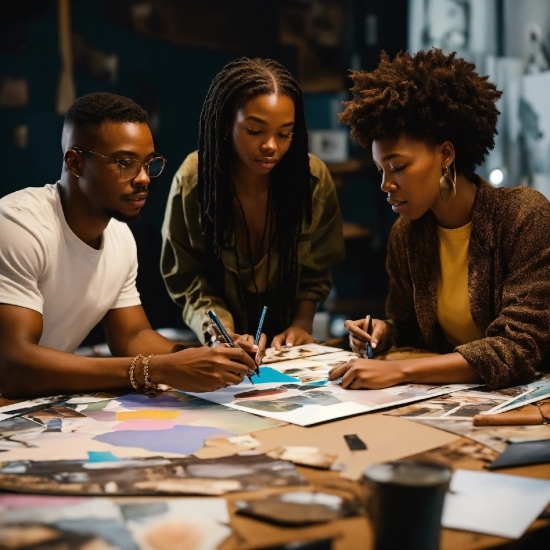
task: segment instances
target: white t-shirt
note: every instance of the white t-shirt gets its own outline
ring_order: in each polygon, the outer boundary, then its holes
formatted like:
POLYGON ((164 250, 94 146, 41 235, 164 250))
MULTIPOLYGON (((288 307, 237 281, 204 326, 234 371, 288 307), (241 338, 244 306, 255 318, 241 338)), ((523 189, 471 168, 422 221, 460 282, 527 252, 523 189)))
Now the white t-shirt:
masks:
POLYGON ((58 183, 40 188, 27 188, 0 198, 0 303, 10 304, 35 310, 43 315, 43 331, 39 344, 72 353, 92 329, 110 309, 140 305, 140 299, 135 282, 137 271, 137 252, 134 238, 127 224, 112 219, 103 233, 101 248, 96 251, 77 237, 67 225, 61 203, 58 183))

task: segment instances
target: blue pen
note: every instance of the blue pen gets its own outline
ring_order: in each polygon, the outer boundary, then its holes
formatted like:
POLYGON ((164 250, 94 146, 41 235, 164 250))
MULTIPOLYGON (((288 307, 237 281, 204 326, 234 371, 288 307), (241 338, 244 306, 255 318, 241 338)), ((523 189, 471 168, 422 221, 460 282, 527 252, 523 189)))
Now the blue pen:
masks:
MULTIPOLYGON (((213 310, 208 310, 207 313, 210 318, 216 326, 219 331, 225 340, 230 346, 234 348, 239 348, 232 339, 227 332, 225 328, 213 310)), ((252 380, 251 376, 248 376, 250 382, 254 384, 252 380)))
MULTIPOLYGON (((265 318, 266 313, 268 308, 267 306, 263 306, 263 307, 259 322, 254 341, 254 345, 258 346, 265 318)), ((259 377, 260 375, 260 370, 258 365, 255 370, 255 372, 259 377)))
MULTIPOLYGON (((366 353, 364 354, 364 358, 367 359, 372 359, 373 355, 372 347, 370 341, 366 341, 366 353)), ((372 319, 370 315, 367 315, 365 321, 366 330, 364 331, 367 332, 370 336, 372 333, 372 319)))

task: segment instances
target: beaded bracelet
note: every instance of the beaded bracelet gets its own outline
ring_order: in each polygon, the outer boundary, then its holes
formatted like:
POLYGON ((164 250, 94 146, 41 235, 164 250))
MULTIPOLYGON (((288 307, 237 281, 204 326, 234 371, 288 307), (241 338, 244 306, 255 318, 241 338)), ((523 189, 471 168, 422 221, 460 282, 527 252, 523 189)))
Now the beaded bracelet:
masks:
POLYGON ((134 373, 135 368, 139 359, 141 358, 145 358, 145 356, 141 354, 138 354, 138 355, 134 357, 130 365, 129 370, 129 375, 130 381, 132 386, 135 391, 141 391, 141 389, 135 380, 134 373))
POLYGON ((151 354, 146 356, 139 354, 133 358, 129 368, 129 376, 131 384, 134 390, 148 394, 152 394, 159 391, 159 386, 151 382, 149 374, 149 365, 150 359, 156 354, 151 354), (135 379, 134 372, 139 359, 143 359, 144 386, 140 387, 135 379))
POLYGON ((151 354, 144 358, 143 364, 144 380, 145 381, 144 388, 144 393, 149 394, 155 393, 159 391, 159 385, 155 384, 150 381, 149 372, 149 365, 150 359, 156 354, 151 354))

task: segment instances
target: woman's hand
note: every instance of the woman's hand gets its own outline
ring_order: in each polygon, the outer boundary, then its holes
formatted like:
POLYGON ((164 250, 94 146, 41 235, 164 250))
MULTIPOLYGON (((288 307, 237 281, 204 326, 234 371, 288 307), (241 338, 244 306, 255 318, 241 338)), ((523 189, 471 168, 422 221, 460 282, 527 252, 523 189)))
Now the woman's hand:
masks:
MULTIPOLYGON (((265 351, 267 339, 266 335, 262 333, 258 345, 254 345, 254 337, 248 334, 240 335, 228 330, 226 331, 236 345, 243 350, 254 359, 256 365, 260 365, 262 360, 265 355, 265 351)), ((212 342, 211 347, 215 347, 225 342, 224 338, 220 333, 215 325, 208 325, 207 332, 212 335, 212 342)))
POLYGON ((354 358, 347 362, 332 369, 329 373, 328 380, 334 380, 338 378, 342 378, 342 387, 346 389, 379 389, 394 386, 406 381, 400 367, 400 361, 387 361, 372 359, 364 359, 354 358))
POLYGON ((315 342, 315 340, 312 335, 303 328, 299 326, 291 326, 282 333, 274 337, 271 345, 279 351, 283 345, 289 347, 315 342))
POLYGON ((364 356, 366 352, 366 342, 369 341, 374 351, 378 347, 383 350, 388 343, 389 333, 389 327, 384 321, 377 319, 372 319, 372 334, 366 333, 365 318, 356 321, 346 320, 344 325, 350 336, 349 340, 352 350, 359 355, 364 356))

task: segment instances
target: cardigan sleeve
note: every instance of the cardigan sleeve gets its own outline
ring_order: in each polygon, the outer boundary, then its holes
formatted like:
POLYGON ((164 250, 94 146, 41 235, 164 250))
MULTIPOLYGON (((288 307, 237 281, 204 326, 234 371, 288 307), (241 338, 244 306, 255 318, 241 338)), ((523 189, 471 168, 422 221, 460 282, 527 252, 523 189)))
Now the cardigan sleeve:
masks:
POLYGON ((163 243, 161 257, 161 270, 167 290, 174 301, 183 308, 183 322, 193 330, 199 340, 204 343, 206 328, 211 322, 206 312, 210 309, 214 309, 227 330, 234 331, 234 320, 226 304, 207 277, 207 269, 208 261, 205 253, 199 218, 198 203, 195 196, 196 192, 197 158, 196 153, 191 153, 183 163, 173 179, 168 199, 162 230, 163 243))
POLYGON ((497 300, 500 293, 500 304, 495 304, 496 315, 485 331, 485 338, 455 348, 478 372, 492 390, 531 382, 543 359, 550 351, 550 203, 538 192, 524 188, 516 188, 510 192, 504 207, 494 214, 498 217, 493 226, 500 228, 495 246, 499 247, 503 265, 499 266, 503 273, 502 282, 496 290, 497 300))

